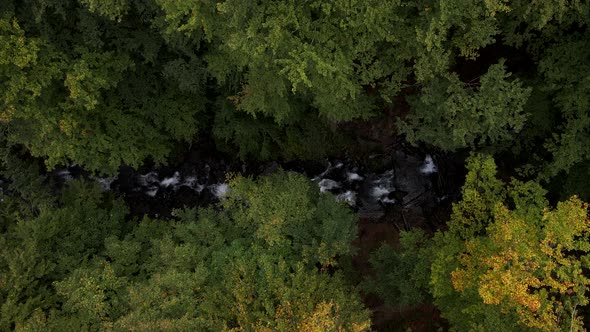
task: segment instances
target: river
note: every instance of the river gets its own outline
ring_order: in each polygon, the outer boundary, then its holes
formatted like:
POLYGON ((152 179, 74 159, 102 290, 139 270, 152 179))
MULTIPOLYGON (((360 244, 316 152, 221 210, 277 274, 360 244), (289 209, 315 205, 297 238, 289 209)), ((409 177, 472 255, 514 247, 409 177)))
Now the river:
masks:
POLYGON ((395 151, 388 155, 372 155, 365 164, 344 159, 325 160, 323 166, 295 162, 282 164, 277 162, 257 163, 229 162, 225 159, 211 156, 199 158, 202 154, 190 157, 175 166, 165 166, 147 165, 138 170, 123 166, 115 177, 98 177, 90 175, 75 165, 56 169, 51 173, 61 184, 78 177, 88 177, 98 182, 105 191, 112 191, 123 196, 130 208, 133 215, 140 216, 146 214, 155 217, 168 217, 173 209, 185 207, 206 206, 222 199, 229 190, 225 177, 230 172, 253 176, 257 176, 271 173, 280 168, 304 174, 317 185, 321 193, 334 195, 336 199, 347 204, 362 218, 378 219, 383 217, 390 207, 398 207, 422 215, 442 204, 447 204, 452 198, 452 190, 443 182, 445 169, 441 170, 438 164, 436 155, 395 151), (376 159, 380 167, 368 167, 372 159, 376 159))

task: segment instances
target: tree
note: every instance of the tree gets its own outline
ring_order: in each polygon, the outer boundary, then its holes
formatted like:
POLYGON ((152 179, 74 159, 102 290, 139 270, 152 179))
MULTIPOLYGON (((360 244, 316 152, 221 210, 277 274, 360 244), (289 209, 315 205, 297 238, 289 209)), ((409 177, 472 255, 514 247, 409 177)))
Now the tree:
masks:
POLYGON ((218 148, 231 151, 238 150, 239 157, 243 160, 319 160, 336 154, 342 151, 346 137, 340 133, 333 131, 313 113, 307 113, 302 121, 281 125, 274 122, 272 118, 261 116, 253 117, 242 112, 237 112, 233 106, 224 101, 219 101, 220 105, 216 112, 213 128, 213 135, 215 136, 218 148), (318 145, 317 142, 324 142, 318 145))
MULTIPOLYGON (((447 231, 438 231, 428 244, 424 245, 422 237, 415 231, 405 235, 401 253, 394 253, 393 257, 413 257, 419 264, 408 270, 399 258, 392 260, 399 265, 388 267, 402 278, 413 281, 407 286, 402 282, 385 279, 380 289, 383 293, 388 285, 393 285, 394 292, 403 292, 400 286, 416 290, 428 290, 442 314, 455 330, 482 330, 499 329, 509 331, 530 331, 583 330, 582 318, 577 314, 588 302, 586 293, 590 280, 586 275, 590 256, 590 221, 587 204, 582 202, 575 196, 551 209, 544 196, 546 192, 535 182, 520 182, 514 179, 508 186, 497 179, 493 158, 482 155, 474 155, 468 161, 468 173, 464 187, 462 200, 453 206, 453 212, 447 231), (429 278, 428 288, 423 280, 425 275, 429 278), (408 239, 416 244, 407 244, 408 239)), ((377 263, 376 267, 382 270, 384 263, 377 263)))
POLYGON ((300 175, 281 172, 256 181, 238 177, 231 180, 231 193, 218 207, 198 210, 190 209, 175 211, 177 220, 154 220, 147 218, 132 223, 124 222, 125 210, 120 201, 105 200, 96 189, 76 182, 64 195, 61 206, 45 210, 37 219, 19 221, 2 234, 0 264, 2 290, 1 294, 2 329, 45 330, 187 330, 223 331, 238 330, 269 331, 364 331, 370 328, 369 314, 362 304, 354 286, 349 283, 339 269, 339 262, 352 256, 351 242, 356 234, 355 219, 349 210, 330 195, 320 194, 314 184, 300 175))
MULTIPOLYGON (((463 242, 453 259, 453 267, 444 269, 441 263, 437 264, 439 271, 433 270, 433 283, 435 298, 437 289, 449 289, 449 275, 453 290, 446 293, 445 297, 454 297, 453 292, 477 297, 486 307, 493 307, 501 312, 515 314, 520 325, 540 330, 551 331, 561 328, 569 330, 582 328, 581 319, 576 315, 577 307, 587 305, 585 291, 590 281, 581 271, 588 268, 588 237, 590 233, 587 205, 575 197, 558 204, 555 209, 549 209, 547 201, 543 197, 545 193, 535 182, 522 183, 515 180, 502 191, 498 191, 497 180, 493 180, 493 168, 479 166, 494 163, 491 159, 475 157, 470 160, 469 170, 471 175, 466 182, 463 201, 455 206, 448 234, 441 235, 442 241, 448 248, 456 240, 463 242), (484 219, 477 211, 485 212, 484 219), (495 184, 490 187, 488 181, 495 184)), ((443 296, 439 296, 442 305, 443 296)))
POLYGON ((400 307, 428 303, 432 301, 429 291, 429 273, 425 272, 430 268, 431 261, 427 258, 432 254, 425 251, 430 249, 428 239, 425 233, 419 229, 408 232, 401 232, 400 237, 400 250, 395 250, 390 245, 384 244, 371 254, 370 262, 375 271, 375 276, 366 279, 363 285, 365 291, 378 295, 389 307, 400 307))
POLYGON ((494 146, 510 140, 522 129, 526 121, 526 115, 523 107, 532 89, 523 87, 521 82, 517 79, 509 81, 510 74, 506 72, 502 61, 489 67, 488 72, 479 79, 478 87, 460 82, 458 75, 450 75, 445 79, 435 79, 422 90, 422 94, 411 102, 413 111, 403 122, 399 122, 399 130, 407 136, 408 141, 415 143, 419 141, 426 142, 442 149, 451 151, 467 147, 475 148, 485 146, 494 146))
MULTIPOLYGON (((461 146, 472 144, 476 139, 504 140, 522 127, 521 105, 528 92, 516 81, 506 82, 507 74, 495 66, 490 68, 489 82, 475 98, 467 91, 460 93, 461 87, 451 70, 456 55, 476 58, 478 49, 494 42, 494 35, 500 32, 495 15, 508 9, 502 1, 458 5, 452 1, 437 1, 431 4, 393 1, 348 1, 295 3, 284 1, 269 3, 246 3, 238 1, 226 1, 220 4, 196 2, 179 5, 165 0, 161 4, 171 33, 209 42, 209 52, 205 56, 209 71, 220 85, 221 99, 232 102, 234 107, 231 111, 218 113, 214 132, 217 137, 238 146, 243 155, 259 150, 264 159, 274 149, 288 158, 293 150, 302 150, 284 134, 294 132, 326 137, 327 123, 333 128, 340 122, 370 118, 385 106, 393 104, 393 98, 401 93, 403 87, 423 86, 419 94, 432 101, 433 87, 440 83, 453 88, 454 110, 446 108, 428 114, 432 107, 424 106, 422 112, 408 122, 408 132, 420 131, 418 139, 431 140, 425 134, 438 118, 448 119, 449 125, 472 120, 468 116, 445 114, 454 111, 479 112, 487 121, 461 145, 461 133, 436 132, 448 145, 461 146), (503 101, 499 106, 482 105, 497 96, 503 101), (470 108, 462 108, 460 104, 467 101, 475 105, 470 108), (420 119, 427 117, 429 122, 419 125, 420 119)), ((308 146, 298 157, 306 156, 314 149, 308 146)))
POLYGON ((1 286, 0 291, 0 328, 4 330, 20 329, 30 316, 44 311, 51 312, 59 308, 52 282, 61 280, 93 258, 102 249, 104 237, 111 234, 116 234, 120 231, 126 210, 121 201, 102 202, 100 190, 95 186, 73 182, 64 194, 59 207, 44 206, 38 216, 7 225, 7 230, 0 236, 0 282, 1 286))
POLYGON ((521 324, 547 331, 553 331, 560 328, 582 330, 582 319, 576 315, 577 308, 587 305, 586 289, 590 283, 590 279, 584 276, 582 271, 588 268, 588 236, 590 232, 586 204, 575 197, 567 201, 560 203, 555 211, 545 211, 540 218, 531 220, 517 211, 510 211, 499 203, 494 212, 495 223, 487 228, 487 237, 471 240, 466 243, 466 251, 460 260, 462 267, 452 273, 452 281, 455 289, 462 291, 471 287, 476 288, 484 303, 500 305, 503 310, 516 310, 521 324))
POLYGON ((590 126, 590 118, 587 111, 590 106, 590 100, 587 96, 590 91, 590 85, 584 78, 590 76, 590 68, 586 51, 590 49, 590 41, 585 34, 577 34, 564 39, 550 47, 546 50, 540 63, 539 68, 545 79, 545 88, 553 97, 554 103, 564 120, 557 130, 548 139, 547 146, 554 158, 543 173, 545 178, 557 175, 561 171, 567 171, 577 163, 587 161, 590 157, 590 151, 587 145, 579 143, 589 141, 588 130, 590 126))
POLYGON ((46 157, 48 167, 75 162, 91 170, 112 173, 123 163, 137 167, 149 156, 161 163, 177 140, 191 141, 197 132, 197 114, 204 109, 204 68, 194 52, 185 53, 181 47, 163 48, 165 43, 161 36, 149 27, 150 22, 130 18, 151 15, 157 8, 142 5, 123 7, 110 7, 105 2, 97 7, 95 2, 88 1, 89 9, 74 1, 50 2, 39 8, 35 3, 17 2, 3 10, 0 22, 0 79, 2 87, 0 117, 7 129, 8 143, 25 145, 34 156, 46 157), (126 11, 134 15, 123 16, 126 11))

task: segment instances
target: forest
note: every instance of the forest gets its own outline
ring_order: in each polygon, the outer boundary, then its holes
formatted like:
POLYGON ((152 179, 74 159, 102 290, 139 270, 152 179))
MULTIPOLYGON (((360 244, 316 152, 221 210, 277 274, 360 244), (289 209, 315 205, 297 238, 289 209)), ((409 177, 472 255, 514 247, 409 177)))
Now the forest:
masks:
POLYGON ((590 214, 590 56, 590 2, 578 0, 299 0, 1 0, 0 5, 0 331, 501 331, 585 331, 590 325, 590 214))

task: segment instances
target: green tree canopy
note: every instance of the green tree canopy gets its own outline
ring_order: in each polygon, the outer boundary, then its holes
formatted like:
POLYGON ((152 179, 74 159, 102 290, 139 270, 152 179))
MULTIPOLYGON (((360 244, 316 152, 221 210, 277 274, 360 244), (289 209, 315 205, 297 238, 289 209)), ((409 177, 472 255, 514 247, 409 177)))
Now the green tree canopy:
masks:
POLYGON ((0 83, 2 87, 0 117, 4 125, 8 127, 8 142, 25 145, 34 156, 46 157, 48 166, 73 161, 90 169, 109 173, 115 171, 122 163, 138 167, 148 156, 162 162, 176 140, 191 141, 197 132, 198 125, 196 115, 204 109, 204 67, 193 51, 186 53, 179 47, 166 47, 162 36, 140 17, 151 15, 157 9, 147 6, 132 6, 127 9, 133 13, 121 21, 122 10, 106 13, 107 3, 98 6, 93 2, 87 7, 74 1, 38 3, 15 1, 11 9, 1 11, 0 28, 0 83), (105 15, 92 14, 96 11, 105 15))
POLYGON ((519 80, 508 81, 510 74, 506 72, 502 62, 490 67, 487 73, 481 77, 478 84, 466 84, 461 82, 457 75, 451 75, 446 79, 438 79, 431 81, 429 85, 422 90, 421 96, 412 102, 413 111, 404 121, 399 123, 400 131, 406 134, 409 141, 414 143, 418 141, 426 142, 446 150, 454 150, 467 147, 477 148, 484 146, 497 145, 511 140, 523 127, 526 122, 526 115, 524 111, 524 106, 530 93, 530 89, 523 87, 519 80))
POLYGON ((232 180, 230 194, 218 207, 200 210, 190 209, 176 211, 176 221, 144 219, 134 225, 124 221, 125 210, 120 201, 102 200, 99 191, 76 182, 65 192, 59 207, 45 210, 36 218, 15 223, 2 235, 0 252, 2 316, 2 329, 49 330, 128 330, 291 331, 364 331, 370 328, 369 317, 356 291, 339 270, 339 261, 352 256, 351 242, 356 236, 355 218, 348 209, 329 195, 320 194, 310 181, 299 175, 281 172, 256 181, 239 177, 232 180))
POLYGON ((580 141, 587 140, 587 30, 590 5, 577 1, 567 2, 494 1, 470 2, 447 0, 409 2, 395 1, 285 1, 264 2, 226 1, 140 1, 50 0, 46 1, 5 1, 0 9, 0 118, 10 144, 25 146, 34 156, 46 158, 49 167, 74 161, 92 171, 114 172, 122 163, 137 167, 148 157, 162 163, 175 144, 195 141, 197 133, 211 133, 220 145, 238 150, 240 158, 275 159, 319 159, 343 146, 339 123, 364 120, 384 113, 379 111, 391 107, 399 117, 397 132, 405 134, 411 143, 426 143, 448 151, 466 148, 503 152, 518 138, 515 154, 527 149, 532 157, 522 161, 529 174, 545 181, 586 161, 589 153, 580 141), (399 100, 409 101, 411 112, 403 112, 399 100), (316 147, 319 140, 325 142, 325 148, 316 147))

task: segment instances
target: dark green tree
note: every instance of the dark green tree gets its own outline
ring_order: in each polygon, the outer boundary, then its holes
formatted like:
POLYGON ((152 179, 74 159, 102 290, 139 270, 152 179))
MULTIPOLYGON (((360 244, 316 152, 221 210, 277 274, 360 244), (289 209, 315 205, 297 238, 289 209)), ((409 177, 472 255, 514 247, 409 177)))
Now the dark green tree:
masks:
POLYGON ((281 172, 256 181, 238 177, 231 181, 231 194, 216 208, 175 210, 176 220, 153 220, 145 218, 134 225, 124 221, 126 210, 119 200, 104 199, 96 188, 74 181, 64 194, 58 207, 44 209, 38 217, 13 223, 0 239, 1 328, 29 330, 196 330, 219 331, 228 330, 277 331, 367 331, 370 327, 369 313, 362 305, 359 295, 340 270, 340 262, 351 258, 353 252, 351 243, 356 235, 355 218, 349 210, 330 195, 320 194, 313 183, 300 175, 281 172))
POLYGON ((122 163, 138 167, 147 156, 162 162, 177 140, 192 141, 198 129, 197 114, 205 109, 204 86, 206 75, 203 64, 194 51, 188 51, 184 45, 168 47, 149 17, 157 13, 157 7, 135 3, 121 3, 61 1, 44 3, 10 1, 0 14, 0 78, 2 87, 0 117, 7 130, 8 143, 25 145, 34 156, 45 157, 49 167, 71 161, 91 169, 109 173, 115 171, 122 163))
POLYGON ((430 274, 426 272, 430 267, 431 261, 428 257, 433 253, 428 252, 431 248, 429 244, 429 238, 420 230, 415 230, 411 232, 404 232, 400 234, 400 247, 398 251, 386 244, 381 245, 371 256, 370 262, 375 271, 375 276, 367 279, 363 285, 365 291, 378 295, 389 306, 398 308, 432 302, 432 298, 429 293, 430 274))
POLYGON ((220 97, 235 105, 231 112, 217 113, 215 135, 239 147, 243 156, 259 151, 264 157, 273 149, 290 156, 307 157, 312 148, 306 144, 304 152, 289 136, 289 132, 325 137, 326 127, 338 128, 337 123, 366 118, 379 114, 377 110, 391 104, 404 86, 422 86, 423 106, 408 123, 407 133, 418 131, 418 139, 451 148, 505 140, 522 127, 521 107, 528 92, 516 81, 507 81, 508 73, 493 65, 480 92, 473 93, 457 80, 451 69, 456 56, 475 58, 479 49, 495 42, 494 36, 500 32, 496 15, 509 9, 502 1, 458 5, 451 1, 406 3, 397 1, 336 1, 328 4, 321 1, 298 3, 283 1, 268 3, 248 3, 241 1, 226 1, 222 3, 198 2, 178 5, 174 2, 162 1, 161 6, 166 15, 167 31, 178 36, 207 41, 209 50, 205 56, 209 71, 221 86, 220 97), (474 112, 486 120, 481 126, 453 133, 451 129, 436 131, 441 142, 430 142, 432 126, 456 126, 472 120, 474 112), (446 99, 450 95, 447 107, 432 106, 433 99, 446 99), (494 97, 501 100, 497 105, 486 105, 494 97), (442 124, 436 123, 438 119, 444 119, 442 124), (437 85, 440 91, 432 91, 437 85))
POLYGON ((506 72, 502 62, 495 65, 490 66, 487 73, 480 78, 478 83, 462 83, 456 75, 450 75, 446 78, 435 79, 422 89, 421 95, 411 102, 413 108, 411 114, 399 123, 399 130, 406 135, 408 140, 413 143, 419 141, 426 142, 442 149, 451 151, 467 147, 474 148, 497 145, 512 140, 523 127, 526 122, 526 115, 523 107, 530 93, 530 89, 523 87, 521 82, 517 79, 509 81, 510 74, 506 72))
MULTIPOLYGON (((87 264, 95 255, 102 251, 104 239, 107 235, 119 234, 126 211, 122 201, 102 202, 100 190, 96 187, 74 181, 64 192, 59 207, 43 207, 38 215, 31 219, 20 219, 7 226, 7 230, 0 236, 0 286, 0 328, 4 330, 21 329, 31 315, 59 310, 58 299, 51 283, 65 278, 76 269, 87 264)), ((2 203, 2 209, 7 208, 2 203)))

